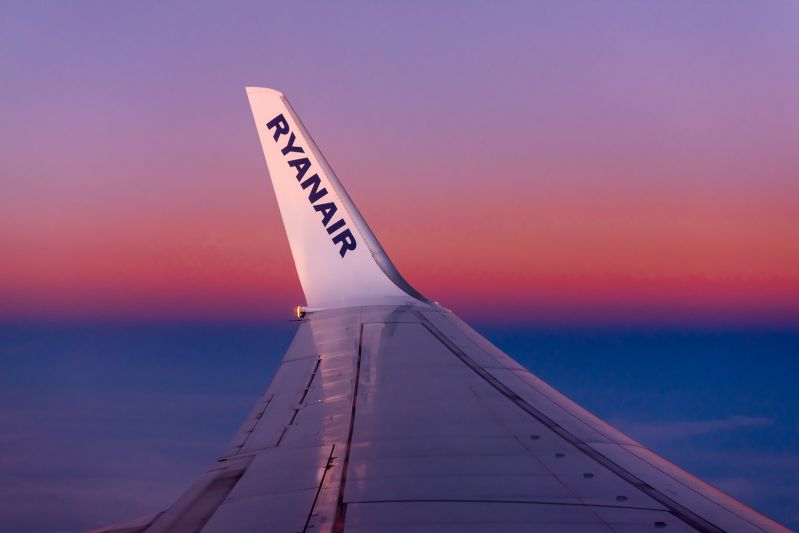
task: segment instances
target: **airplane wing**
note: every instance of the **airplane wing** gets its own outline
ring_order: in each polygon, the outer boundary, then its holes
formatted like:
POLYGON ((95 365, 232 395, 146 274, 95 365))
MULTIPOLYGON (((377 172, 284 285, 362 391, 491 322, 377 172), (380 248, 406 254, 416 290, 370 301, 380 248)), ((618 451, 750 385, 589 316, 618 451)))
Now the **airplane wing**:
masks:
POLYGON ((784 531, 788 530, 676 467, 579 407, 515 362, 446 309, 420 295, 398 273, 282 93, 271 89, 247 88, 266 161, 308 306, 298 309, 299 328, 273 380, 218 461, 167 510, 153 517, 101 531, 303 532, 440 531, 667 531, 784 531))

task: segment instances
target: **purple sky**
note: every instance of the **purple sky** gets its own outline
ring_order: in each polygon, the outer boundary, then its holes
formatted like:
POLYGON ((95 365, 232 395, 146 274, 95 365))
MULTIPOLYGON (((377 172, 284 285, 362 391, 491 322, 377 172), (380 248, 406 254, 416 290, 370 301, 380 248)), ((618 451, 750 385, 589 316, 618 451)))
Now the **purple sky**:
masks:
POLYGON ((0 6, 0 125, 2 194, 0 198, 0 317, 278 318, 302 300, 243 90, 246 84, 279 88, 288 95, 402 273, 424 294, 478 319, 498 318, 508 308, 523 320, 566 322, 631 322, 796 324, 799 316, 799 150, 799 38, 796 3, 571 3, 567 2, 298 4, 290 3, 127 3, 33 4, 22 2, 0 6))

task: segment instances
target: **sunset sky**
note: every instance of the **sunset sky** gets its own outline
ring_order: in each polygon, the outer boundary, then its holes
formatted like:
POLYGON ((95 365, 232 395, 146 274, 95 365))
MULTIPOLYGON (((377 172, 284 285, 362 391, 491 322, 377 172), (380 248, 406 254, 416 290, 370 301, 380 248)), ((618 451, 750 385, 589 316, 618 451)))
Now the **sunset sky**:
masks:
POLYGON ((290 310, 304 302, 245 92, 245 86, 273 87, 285 93, 399 270, 422 294, 452 309, 533 373, 666 458, 786 525, 799 530, 799 398, 796 393, 799 346, 799 2, 668 1, 516 2, 36 2, 0 1, 0 485, 0 531, 80 531, 163 510, 208 467, 271 378, 295 330, 290 310))
POLYGON ((302 298, 244 91, 246 85, 272 86, 286 93, 403 275, 427 296, 471 318, 564 323, 735 323, 776 325, 799 324, 799 5, 788 2, 770 5, 698 3, 582 5, 509 3, 496 10, 477 3, 400 6, 261 3, 196 7, 191 3, 96 3, 33 5, 6 2, 0 10, 0 256, 0 319, 260 319, 284 317, 302 298))

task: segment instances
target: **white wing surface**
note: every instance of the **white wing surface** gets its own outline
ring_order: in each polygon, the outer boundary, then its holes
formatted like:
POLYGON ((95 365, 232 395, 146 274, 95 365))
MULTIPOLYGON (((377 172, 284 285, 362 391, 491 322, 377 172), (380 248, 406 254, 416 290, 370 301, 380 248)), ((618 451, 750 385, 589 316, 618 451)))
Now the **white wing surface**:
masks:
POLYGON ((102 531, 254 532, 370 532, 374 531, 447 532, 497 531, 622 532, 661 530, 668 532, 779 531, 788 530, 671 464, 576 405, 505 355, 447 310, 425 299, 401 278, 282 94, 273 90, 255 88, 248 93, 269 170, 309 308, 273 380, 218 461, 171 507, 154 517, 102 531))

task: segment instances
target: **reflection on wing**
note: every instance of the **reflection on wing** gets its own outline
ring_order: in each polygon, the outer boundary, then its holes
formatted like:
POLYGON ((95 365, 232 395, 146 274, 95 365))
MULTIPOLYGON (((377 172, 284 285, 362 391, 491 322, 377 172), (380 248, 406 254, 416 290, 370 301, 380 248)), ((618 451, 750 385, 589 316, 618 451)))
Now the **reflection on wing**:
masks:
POLYGON ((569 401, 487 342, 448 311, 428 306, 374 306, 315 312, 304 319, 274 379, 215 466, 199 479, 180 500, 149 524, 128 531, 529 531, 611 531, 786 531, 777 524, 678 469, 569 401))

